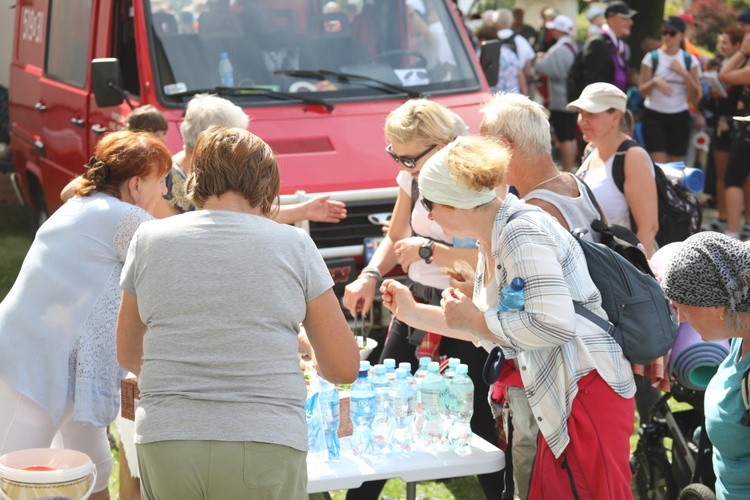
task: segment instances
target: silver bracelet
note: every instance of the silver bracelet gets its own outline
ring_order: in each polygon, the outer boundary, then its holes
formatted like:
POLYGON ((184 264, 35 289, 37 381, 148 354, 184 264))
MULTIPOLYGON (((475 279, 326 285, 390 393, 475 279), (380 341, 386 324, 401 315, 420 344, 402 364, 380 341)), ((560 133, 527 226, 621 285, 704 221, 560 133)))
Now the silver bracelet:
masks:
POLYGON ((382 280, 382 276, 378 268, 374 267, 365 267, 361 272, 360 277, 364 275, 369 275, 374 277, 378 280, 382 280))

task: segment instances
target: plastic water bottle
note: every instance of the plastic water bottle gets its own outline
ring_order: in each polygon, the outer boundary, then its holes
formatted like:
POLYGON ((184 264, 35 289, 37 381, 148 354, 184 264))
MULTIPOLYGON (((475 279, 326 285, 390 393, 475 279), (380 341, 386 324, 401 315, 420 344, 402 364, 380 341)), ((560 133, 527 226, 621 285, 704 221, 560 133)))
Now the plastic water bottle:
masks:
POLYGON ((371 380, 374 389, 375 397, 375 412, 372 426, 373 436, 373 454, 387 454, 388 452, 390 430, 389 425, 389 389, 391 384, 386 375, 385 366, 381 364, 377 364, 374 368, 374 374, 371 380))
POLYGON ((432 361, 430 357, 424 357, 419 358, 419 366, 417 370, 414 375, 418 387, 420 386, 423 379, 427 372, 427 368, 430 362, 432 361))
POLYGON ((395 359, 389 358, 383 359, 383 363, 386 369, 386 375, 391 383, 395 380, 396 363, 395 359))
POLYGON ((340 455, 340 444, 338 435, 338 431, 340 422, 340 397, 338 389, 332 384, 323 378, 318 376, 320 379, 319 404, 326 444, 328 452, 328 459, 337 459, 340 455))
POLYGON ((477 240, 472 238, 465 238, 453 237, 453 246, 456 248, 476 248, 477 244, 477 240))
POLYGON ((327 460, 327 450, 323 427, 323 422, 320 413, 319 402, 320 392, 314 392, 306 399, 305 411, 308 434, 308 454, 320 460, 327 460))
POLYGON ((350 392, 350 416, 353 427, 353 433, 351 439, 352 452, 356 455, 371 454, 373 447, 373 442, 372 425, 375 413, 375 391, 368 377, 370 365, 369 361, 361 361, 358 377, 352 385, 350 392))
POLYGON ((444 436, 443 417, 446 405, 445 403, 446 385, 442 376, 439 372, 439 364, 436 362, 430 362, 428 366, 428 373, 424 378, 421 385, 421 398, 423 418, 423 422, 420 436, 423 444, 426 448, 433 450, 438 450, 443 448, 444 442, 444 436))
POLYGON ((443 374, 447 384, 449 384, 451 379, 455 376, 457 367, 460 363, 460 358, 449 358, 447 370, 443 374))
POLYGON ((424 378, 427 373, 427 367, 431 361, 431 357, 421 357, 419 360, 419 367, 414 375, 416 386, 417 403, 414 423, 415 435, 419 436, 421 433, 423 422, 423 416, 421 400, 421 385, 424 378))
POLYGON ((447 434, 447 445, 458 454, 469 454, 472 435, 470 424, 473 413, 474 399, 474 388, 473 383, 468 375, 468 366, 464 364, 460 364, 457 368, 455 377, 449 382, 449 405, 450 427, 447 434))
POLYGON ((523 310, 524 306, 524 294, 523 290, 524 286, 523 278, 517 277, 512 280, 510 284, 505 287, 501 290, 501 296, 497 308, 499 311, 506 312, 513 312, 523 310))
POLYGON ((233 67, 228 57, 227 51, 220 54, 220 60, 218 69, 220 78, 221 86, 226 87, 234 87, 233 67))
POLYGON ((416 380, 411 370, 411 363, 407 362, 400 362, 398 366, 398 368, 402 368, 406 370, 407 372, 407 380, 410 384, 411 386, 416 388, 416 380))
POLYGON ((390 387, 389 392, 391 439, 391 449, 397 454, 401 456, 410 456, 413 446, 413 422, 416 406, 416 399, 415 388, 412 386, 407 377, 409 372, 403 368, 396 369, 396 378, 394 382, 390 387))

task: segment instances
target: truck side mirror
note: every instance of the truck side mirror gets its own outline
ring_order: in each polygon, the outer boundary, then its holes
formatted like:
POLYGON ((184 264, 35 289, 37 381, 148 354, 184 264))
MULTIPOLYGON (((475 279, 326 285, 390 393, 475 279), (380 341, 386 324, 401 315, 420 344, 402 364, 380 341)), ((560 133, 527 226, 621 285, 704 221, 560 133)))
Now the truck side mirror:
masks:
POLYGON ((122 78, 119 62, 116 58, 98 58, 91 61, 91 72, 92 86, 97 106, 101 108, 115 106, 121 104, 126 97, 123 87, 122 78))
POLYGON ((499 72, 499 65, 501 44, 500 40, 488 40, 481 45, 480 56, 479 58, 481 67, 485 75, 487 82, 490 87, 496 86, 498 82, 499 72))

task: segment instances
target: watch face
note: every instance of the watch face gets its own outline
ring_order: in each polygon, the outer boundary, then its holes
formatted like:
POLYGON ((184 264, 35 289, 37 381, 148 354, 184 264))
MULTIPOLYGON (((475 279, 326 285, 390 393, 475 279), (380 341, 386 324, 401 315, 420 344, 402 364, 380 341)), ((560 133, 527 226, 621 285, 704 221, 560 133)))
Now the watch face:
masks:
POLYGON ((432 257, 433 251, 431 244, 427 243, 429 244, 424 245, 419 248, 419 256, 423 259, 428 259, 432 257))

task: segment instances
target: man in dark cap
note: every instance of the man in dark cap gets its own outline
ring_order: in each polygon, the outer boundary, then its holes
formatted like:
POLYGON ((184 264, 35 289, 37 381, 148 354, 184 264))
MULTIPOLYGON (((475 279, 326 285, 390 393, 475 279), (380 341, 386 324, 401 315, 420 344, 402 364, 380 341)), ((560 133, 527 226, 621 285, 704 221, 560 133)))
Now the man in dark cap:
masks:
MULTIPOLYGON (((583 69, 583 86, 598 82, 606 82, 612 84, 625 91, 628 83, 629 66, 627 60, 629 56, 629 48, 623 40, 630 35, 630 31, 633 24, 633 16, 638 13, 622 1, 615 1, 608 4, 604 13, 606 21, 601 34, 588 40, 583 49, 582 61, 583 69)), ((569 96, 570 101, 578 96, 569 96)))
POLYGON ((750 32, 750 8, 749 8, 742 11, 739 15, 737 19, 739 27, 743 29, 746 33, 750 32))

